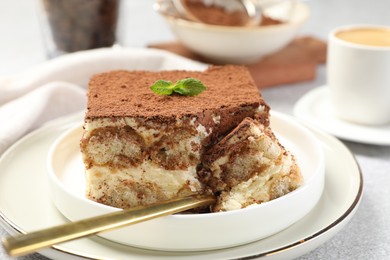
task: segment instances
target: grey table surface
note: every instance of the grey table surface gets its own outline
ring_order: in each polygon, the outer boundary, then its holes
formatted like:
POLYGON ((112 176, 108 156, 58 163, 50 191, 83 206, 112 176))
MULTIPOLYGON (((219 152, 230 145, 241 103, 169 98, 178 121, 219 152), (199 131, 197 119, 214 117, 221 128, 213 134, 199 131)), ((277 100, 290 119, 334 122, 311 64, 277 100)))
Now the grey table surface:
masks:
MULTIPOLYGON (((342 141, 356 157, 364 176, 364 195, 360 206, 352 220, 337 234, 331 239, 313 251, 301 256, 299 260, 314 259, 390 259, 390 146, 380 146, 342 141)), ((45 61, 46 57, 34 6, 36 1, 26 0, 0 0, 0 76, 12 74, 34 66, 45 61)), ((349 24, 377 24, 390 25, 390 0, 369 1, 365 0, 309 0, 305 2, 311 9, 311 17, 299 34, 312 35, 326 40, 328 32, 337 26, 349 24)), ((124 0, 123 11, 125 15, 119 25, 120 36, 119 41, 121 45, 132 47, 144 47, 148 44, 175 39, 173 35, 163 20, 152 8, 153 0, 124 0)), ((292 85, 286 85, 268 89, 262 91, 265 98, 274 110, 292 114, 294 104, 307 92, 326 83, 326 66, 319 66, 315 80, 292 85)), ((48 259, 38 254, 33 254, 27 256, 16 258, 26 260, 48 259)), ((0 259, 11 259, 7 255, 0 246, 0 259)), ((6 236, 6 232, 0 226, 0 237, 6 236)))

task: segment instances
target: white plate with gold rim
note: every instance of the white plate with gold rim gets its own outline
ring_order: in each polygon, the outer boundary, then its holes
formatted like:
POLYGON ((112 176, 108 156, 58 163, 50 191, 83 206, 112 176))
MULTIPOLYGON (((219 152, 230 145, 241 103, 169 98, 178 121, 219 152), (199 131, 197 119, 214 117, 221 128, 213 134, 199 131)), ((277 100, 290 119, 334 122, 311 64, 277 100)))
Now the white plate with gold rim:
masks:
MULTIPOLYGON (((270 237, 244 245, 226 249, 194 252, 168 252, 147 250, 126 246, 98 237, 85 238, 61 244, 39 252, 46 256, 57 259, 80 259, 84 258, 97 259, 144 259, 159 258, 182 259, 217 258, 254 258, 263 257, 271 259, 278 259, 293 258, 308 252, 320 245, 337 233, 351 218, 358 207, 362 194, 363 181, 359 167, 354 157, 344 145, 336 139, 314 129, 313 132, 319 140, 325 153, 326 164, 325 183, 324 191, 320 200, 311 212, 297 222, 286 229, 270 237), (338 164, 341 159, 344 164, 338 164)), ((49 149, 55 140, 65 131, 82 121, 83 113, 55 121, 23 138, 9 149, 2 157, 0 161, 0 217, 1 221, 10 233, 27 232, 59 224, 65 223, 66 219, 56 209, 50 198, 49 185, 47 181, 46 162, 49 149)), ((276 121, 280 120, 279 114, 274 112, 271 120, 276 121)))

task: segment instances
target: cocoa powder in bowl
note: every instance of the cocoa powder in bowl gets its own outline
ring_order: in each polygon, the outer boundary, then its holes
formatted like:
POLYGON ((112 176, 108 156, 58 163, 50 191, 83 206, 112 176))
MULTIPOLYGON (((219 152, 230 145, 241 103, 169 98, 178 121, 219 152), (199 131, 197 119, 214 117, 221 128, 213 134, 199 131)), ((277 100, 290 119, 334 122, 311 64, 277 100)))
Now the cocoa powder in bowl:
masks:
MULTIPOLYGON (((242 26, 247 22, 249 18, 245 10, 241 10, 227 11, 223 8, 219 6, 215 5, 204 5, 203 1, 197 0, 182 0, 184 5, 188 11, 200 21, 204 23, 213 25, 232 26, 242 26)), ((273 25, 283 23, 281 21, 262 15, 261 24, 260 22, 259 26, 273 25)))

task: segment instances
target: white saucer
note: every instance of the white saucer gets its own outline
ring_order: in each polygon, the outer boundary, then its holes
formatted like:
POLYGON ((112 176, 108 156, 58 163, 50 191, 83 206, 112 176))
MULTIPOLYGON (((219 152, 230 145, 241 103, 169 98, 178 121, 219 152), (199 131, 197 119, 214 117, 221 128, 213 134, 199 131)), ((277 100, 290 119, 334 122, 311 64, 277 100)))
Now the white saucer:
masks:
POLYGON ((295 116, 318 127, 326 132, 342 139, 362 143, 380 145, 390 145, 390 124, 379 126, 373 126, 356 124, 339 119, 332 114, 330 104, 328 88, 325 86, 314 89, 302 97, 296 104, 294 108, 294 112, 295 116))
MULTIPOLYGON (((289 259, 297 257, 314 249, 329 239, 342 229, 353 216, 361 200, 363 185, 362 175, 355 159, 349 150, 338 140, 317 130, 312 130, 320 142, 325 154, 326 167, 324 191, 320 200, 313 210, 299 221, 286 229, 270 237, 248 244, 227 249, 198 252, 169 252, 145 250, 118 244, 96 236, 65 243, 40 252, 45 256, 56 259, 79 259, 83 257, 90 259, 152 259, 164 257, 168 259, 197 259, 201 258, 216 259, 248 258, 289 259)), ((51 201, 46 169, 47 154, 54 141, 65 131, 79 123, 83 119, 84 112, 76 115, 58 120, 30 134, 19 141, 8 150, 0 159, 0 220, 9 233, 23 233, 64 223, 67 221, 59 212, 51 201)))

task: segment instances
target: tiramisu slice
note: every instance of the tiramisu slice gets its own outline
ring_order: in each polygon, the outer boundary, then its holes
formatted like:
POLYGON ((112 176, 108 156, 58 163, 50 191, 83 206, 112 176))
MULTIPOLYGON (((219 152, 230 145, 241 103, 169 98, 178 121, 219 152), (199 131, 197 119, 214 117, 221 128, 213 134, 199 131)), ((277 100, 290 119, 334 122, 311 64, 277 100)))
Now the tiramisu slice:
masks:
POLYGON ((212 211, 226 211, 244 208, 250 205, 262 203, 282 196, 294 190, 301 185, 302 179, 300 172, 294 158, 278 141, 269 127, 265 126, 250 118, 246 118, 230 133, 218 143, 205 153, 203 157, 203 169, 199 171, 200 180, 211 193, 219 195, 217 203, 213 206, 212 211))
POLYGON ((87 197, 98 202, 120 208, 126 208, 153 203, 173 198, 204 192, 205 187, 198 177, 197 170, 201 166, 203 153, 220 140, 232 130, 245 118, 250 117, 266 127, 269 123, 269 108, 260 95, 247 69, 241 66, 214 66, 203 72, 187 71, 162 71, 158 72, 138 71, 115 71, 94 75, 90 81, 88 92, 88 108, 85 116, 84 133, 81 142, 81 149, 86 169, 87 197), (175 94, 168 96, 157 95, 150 90, 150 86, 159 79, 174 82, 185 78, 197 78, 208 88, 197 96, 183 96, 175 94))

